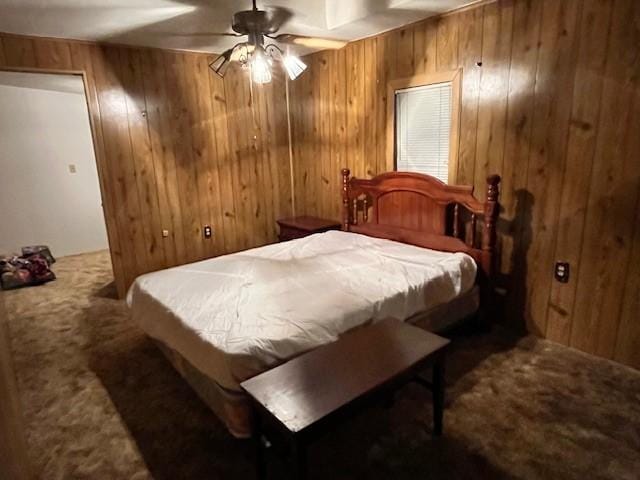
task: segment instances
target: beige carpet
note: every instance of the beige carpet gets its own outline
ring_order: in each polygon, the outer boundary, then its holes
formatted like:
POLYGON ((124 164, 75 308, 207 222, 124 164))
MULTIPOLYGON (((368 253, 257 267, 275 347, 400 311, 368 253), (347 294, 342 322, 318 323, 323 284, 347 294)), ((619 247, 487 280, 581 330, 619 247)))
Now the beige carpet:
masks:
MULTIPOLYGON (((457 337, 448 370, 448 391, 444 438, 434 440, 430 435, 430 395, 415 385, 402 390, 393 408, 370 409, 318 442, 310 450, 311 478, 332 479, 510 478, 635 479, 640 477, 640 372, 533 338, 516 339, 498 331, 490 335, 457 337)), ((42 479, 93 478, 222 479, 253 478, 253 458, 250 444, 230 438, 222 426, 170 366, 147 338, 130 322, 123 302, 114 299, 107 252, 63 258, 53 266, 60 279, 45 286, 2 293, 9 309, 9 325, 21 396, 24 406, 32 460, 42 479)), ((283 478, 284 464, 272 455, 270 461, 271 478, 283 478)))

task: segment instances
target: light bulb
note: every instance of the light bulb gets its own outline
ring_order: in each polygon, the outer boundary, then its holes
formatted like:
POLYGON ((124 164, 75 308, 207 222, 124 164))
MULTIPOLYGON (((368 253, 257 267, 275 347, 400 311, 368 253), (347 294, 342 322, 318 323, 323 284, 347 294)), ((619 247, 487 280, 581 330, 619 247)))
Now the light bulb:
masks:
POLYGON ((270 67, 268 62, 264 54, 260 51, 256 51, 252 58, 251 65, 252 77, 254 82, 258 84, 265 84, 271 82, 272 78, 270 67))
POLYGON ((295 55, 287 54, 283 59, 283 63, 288 75, 291 80, 294 80, 301 74, 306 70, 307 66, 295 55))

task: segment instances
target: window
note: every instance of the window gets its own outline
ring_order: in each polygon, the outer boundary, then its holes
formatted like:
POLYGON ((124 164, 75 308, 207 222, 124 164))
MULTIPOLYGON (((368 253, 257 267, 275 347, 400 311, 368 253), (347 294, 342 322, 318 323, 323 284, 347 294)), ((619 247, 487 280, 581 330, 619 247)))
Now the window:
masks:
POLYGON ((391 116, 392 130, 390 135, 393 147, 392 155, 396 170, 423 173, 437 178, 446 183, 455 183, 458 130, 458 72, 449 72, 445 74, 429 78, 425 76, 395 81, 389 88, 393 99, 391 116))
POLYGON ((446 183, 448 179, 449 149, 451 122, 451 113, 452 89, 451 82, 445 82, 436 84, 405 89, 396 91, 395 97, 396 109, 396 170, 424 173, 438 178, 446 183))

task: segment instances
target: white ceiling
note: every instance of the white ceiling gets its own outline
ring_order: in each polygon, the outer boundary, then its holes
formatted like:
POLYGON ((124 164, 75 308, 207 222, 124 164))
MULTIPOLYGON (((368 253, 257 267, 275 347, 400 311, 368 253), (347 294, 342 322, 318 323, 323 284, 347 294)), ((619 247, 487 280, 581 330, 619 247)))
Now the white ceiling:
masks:
MULTIPOLYGON (((220 52, 234 44, 237 39, 189 34, 212 32, 230 32, 230 22, 234 11, 251 9, 251 0, 0 0, 0 31, 19 34, 91 40, 166 48, 220 52)), ((350 40, 354 40, 375 34, 471 3, 473 0, 258 0, 258 7, 273 5, 292 9, 293 17, 279 32, 350 40)))

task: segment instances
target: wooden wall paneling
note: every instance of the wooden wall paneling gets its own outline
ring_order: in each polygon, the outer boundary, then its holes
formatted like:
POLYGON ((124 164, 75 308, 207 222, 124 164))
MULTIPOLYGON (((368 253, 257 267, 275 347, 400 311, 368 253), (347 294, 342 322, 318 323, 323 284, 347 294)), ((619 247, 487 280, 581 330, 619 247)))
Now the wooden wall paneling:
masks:
POLYGON ((340 203, 340 196, 337 190, 337 183, 334 179, 336 175, 336 169, 340 169, 336 163, 335 147, 334 143, 338 140, 334 137, 335 129, 334 123, 335 119, 335 96, 333 79, 335 78, 335 69, 337 68, 336 51, 329 51, 325 53, 327 62, 325 81, 325 119, 326 125, 324 130, 325 154, 323 174, 325 177, 327 199, 325 206, 325 217, 330 218, 336 218, 336 203, 340 203))
POLYGON ((296 197, 299 201, 296 202, 298 215, 302 215, 307 214, 313 211, 313 203, 308 194, 308 189, 307 185, 311 182, 309 171, 309 165, 312 161, 311 157, 312 151, 310 140, 310 130, 312 126, 311 116, 313 88, 313 78, 315 75, 315 69, 312 57, 307 57, 307 62, 308 68, 306 73, 308 77, 305 82, 297 84, 293 81, 294 89, 293 90, 299 93, 295 95, 294 108, 297 113, 296 117, 298 120, 294 138, 301 147, 296 158, 301 160, 299 168, 296 168, 296 197))
MULTIPOLYGON (((413 52, 412 69, 414 74, 424 74, 426 71, 428 61, 426 53, 427 53, 426 36, 426 27, 425 29, 426 22, 422 21, 412 26, 413 44, 413 52)), ((375 41, 375 36, 371 39, 375 41)))
MULTIPOLYGON (((625 283, 621 317, 618 332, 614 358, 615 360, 632 366, 633 367, 640 369, 640 322, 638 322, 638 312, 640 312, 640 262, 640 205, 636 206, 635 227, 635 233, 632 248, 632 252, 629 260, 627 277, 625 283)), ((637 104, 636 109, 640 108, 637 104)))
POLYGON ((145 107, 155 174, 155 186, 157 191, 160 220, 162 229, 167 230, 169 235, 162 240, 164 247, 166 266, 176 266, 186 255, 186 251, 179 194, 178 189, 179 185, 176 170, 176 161, 173 143, 173 137, 172 112, 170 106, 164 99, 167 95, 164 57, 160 51, 155 50, 143 56, 141 65, 145 92, 145 107))
POLYGON ((414 73, 414 39, 413 32, 414 30, 411 26, 393 31, 392 33, 396 38, 396 66, 395 75, 400 78, 412 76, 414 73))
POLYGON ((456 69, 459 65, 458 56, 458 48, 459 44, 458 37, 458 27, 459 15, 452 14, 437 18, 436 59, 436 71, 447 71, 456 69))
POLYGON ((324 214, 323 206, 327 201, 324 196, 324 182, 322 176, 323 151, 322 146, 322 125, 325 120, 322 115, 324 111, 322 103, 322 92, 323 84, 327 78, 327 72, 324 61, 324 53, 313 57, 314 69, 315 74, 312 81, 313 85, 313 92, 310 100, 312 108, 311 150, 312 160, 309 171, 310 178, 315 180, 307 183, 307 193, 311 195, 315 206, 313 210, 324 214))
POLYGON ((273 243, 277 237, 276 224, 272 219, 276 217, 275 210, 275 205, 278 201, 279 193, 277 190, 277 182, 273 182, 277 177, 276 170, 272 171, 272 163, 270 159, 270 147, 269 136, 273 134, 269 131, 268 118, 268 105, 273 93, 273 84, 278 81, 277 76, 274 71, 272 83, 265 85, 258 89, 253 90, 258 93, 255 97, 256 101, 255 109, 257 118, 258 135, 259 146, 258 167, 259 178, 263 194, 258 200, 258 207, 263 213, 263 218, 266 238, 266 242, 273 243))
POLYGON ((563 181, 569 118, 571 113, 571 103, 576 51, 576 28, 578 24, 579 0, 570 0, 562 2, 546 0, 543 5, 541 45, 539 53, 535 93, 535 105, 528 173, 528 189, 533 197, 531 229, 535 232, 528 252, 527 267, 527 287, 528 309, 525 313, 528 327, 531 332, 542 336, 546 333, 547 308, 552 277, 554 247, 558 216, 557 199, 560 195, 563 181))
POLYGON ((140 55, 138 50, 124 48, 119 50, 121 82, 125 91, 125 100, 131 145, 131 157, 133 161, 134 175, 141 211, 141 220, 144 237, 144 244, 149 262, 147 268, 150 271, 162 269, 166 264, 162 231, 155 177, 155 172, 147 121, 147 116, 140 55))
MULTIPOLYGON (((393 167, 393 153, 389 153, 387 146, 387 136, 383 133, 387 131, 387 102, 393 102, 395 99, 387 97, 387 84, 395 70, 395 62, 392 64, 391 60, 396 50, 396 44, 392 35, 387 34, 376 37, 376 73, 377 95, 375 116, 376 120, 375 135, 376 133, 376 174, 388 171, 393 167)), ((340 79, 337 78, 333 80, 338 83, 340 79)), ((336 76, 340 77, 339 71, 336 76)))
POLYGON ((106 163, 104 140, 102 133, 101 117, 92 59, 99 57, 97 47, 82 43, 70 43, 70 50, 73 70, 84 71, 85 89, 88 107, 89 118, 91 123, 94 149, 96 160, 104 218, 107 229, 109 247, 116 288, 120 296, 124 296, 126 288, 124 281, 123 260, 115 214, 116 209, 113 203, 114 196, 111 190, 112 186, 105 174, 108 170, 106 163))
POLYGON ((289 82, 289 92, 290 100, 289 105, 290 113, 292 148, 293 161, 295 165, 293 173, 293 179, 292 212, 296 215, 302 215, 306 209, 305 200, 301 186, 302 180, 302 171, 306 162, 305 154, 307 150, 303 141, 304 122, 302 116, 302 109, 304 105, 304 100, 303 85, 311 81, 310 77, 313 76, 310 65, 311 56, 307 56, 302 60, 306 63, 307 67, 304 73, 306 82, 289 82))
POLYGON ((242 165, 240 161, 240 144, 239 140, 240 126, 245 129, 247 128, 239 117, 242 106, 242 100, 237 93, 241 87, 240 83, 246 78, 236 65, 231 65, 224 80, 224 86, 228 139, 230 159, 230 172, 235 208, 234 212, 238 245, 239 249, 246 249, 250 244, 249 232, 245 222, 248 215, 246 212, 247 204, 245 197, 247 186, 242 175, 242 165))
MULTIPOLYGON (((274 99, 275 111, 278 118, 282 119, 282 125, 275 124, 276 137, 278 149, 276 161, 280 167, 279 169, 281 193, 281 208, 279 217, 287 217, 293 215, 293 188, 292 183, 295 182, 294 175, 294 168, 295 159, 290 157, 290 145, 292 155, 293 153, 294 143, 292 138, 289 142, 289 137, 287 123, 289 116, 287 105, 289 102, 289 109, 293 108, 290 104, 291 98, 287 99, 287 95, 286 84, 291 85, 287 75, 283 74, 283 84, 281 90, 275 92, 274 99)), ((289 119, 293 122, 293 117, 289 119)))
POLYGON ((379 107, 384 107, 384 112, 378 112, 381 117, 378 122, 378 131, 377 129, 378 142, 385 147, 378 150, 378 156, 382 155, 382 162, 380 156, 378 159, 378 173, 395 170, 395 156, 394 145, 389 143, 386 132, 387 128, 389 104, 395 103, 395 96, 390 96, 388 87, 389 83, 398 77, 397 72, 397 65, 396 58, 398 54, 398 47, 397 36, 392 33, 386 33, 383 37, 385 58, 382 60, 384 67, 384 77, 381 77, 381 82, 380 86, 383 91, 381 93, 383 101, 378 103, 379 107))
POLYGON ((287 84, 291 84, 287 75, 284 71, 278 75, 279 80, 272 90, 272 100, 268 102, 269 116, 269 123, 272 133, 268 138, 272 143, 270 148, 271 154, 271 160, 274 164, 277 172, 279 196, 276 213, 277 218, 291 217, 292 213, 292 201, 291 180, 292 171, 290 163, 289 152, 289 140, 287 126, 287 96, 286 94, 287 84))
MULTIPOLYGON (((376 158, 377 154, 376 128, 377 120, 376 116, 370 113, 377 110, 378 91, 377 76, 377 43, 375 38, 364 39, 364 104, 363 108, 365 113, 364 118, 364 171, 367 176, 371 177, 376 175, 377 171, 377 162, 376 158)), ((406 34, 412 38, 412 30, 406 34)))
POLYGON ((333 191, 331 187, 332 183, 330 178, 332 174, 331 170, 331 157, 330 144, 331 124, 330 126, 331 85, 330 81, 331 75, 331 52, 326 51, 317 56, 319 60, 318 65, 320 82, 317 88, 316 107, 318 117, 317 132, 316 132, 318 144, 317 152, 317 172, 320 181, 315 183, 320 189, 318 193, 321 203, 318 210, 324 218, 331 217, 331 208, 336 200, 332 195, 333 191))
POLYGON ((308 102, 305 108, 308 109, 310 120, 307 139, 310 163, 308 169, 305 191, 309 200, 310 206, 314 212, 318 212, 322 216, 322 206, 323 202, 322 195, 323 184, 320 165, 323 160, 321 157, 321 144, 320 125, 324 120, 321 115, 322 108, 320 96, 321 86, 324 80, 324 72, 322 64, 323 59, 322 55, 313 55, 312 60, 314 76, 311 78, 308 102))
MULTIPOLYGON (((311 133, 313 128, 312 113, 313 103, 312 99, 313 95, 313 78, 308 78, 306 82, 296 85, 299 89, 300 94, 296 96, 297 109, 299 121, 295 138, 301 145, 300 157, 302 161, 299 169, 296 169, 298 178, 296 182, 296 186, 300 195, 301 202, 297 202, 298 208, 298 214, 307 214, 314 211, 314 201, 308 191, 308 186, 312 181, 309 170, 309 166, 313 162, 312 153, 312 137, 311 133)), ((315 76, 315 69, 312 56, 308 58, 308 68, 310 77, 315 76)))
POLYGON ((596 129, 598 122, 612 6, 614 1, 584 0, 580 30, 577 66, 574 81, 571 120, 566 158, 565 179, 560 200, 560 210, 555 252, 555 259, 570 262, 573 278, 569 283, 552 282, 548 310, 546 338, 565 344, 569 344, 572 313, 580 262, 580 249, 575 246, 581 243, 591 177, 591 170, 596 144, 596 129))
MULTIPOLYGON (((209 89, 209 96, 213 118, 210 134, 215 140, 217 156, 216 161, 219 172, 219 180, 223 227, 225 231, 224 240, 224 250, 228 253, 238 250, 240 242, 237 235, 236 214, 236 205, 232 178, 233 170, 232 166, 233 162, 232 154, 230 150, 226 100, 224 81, 214 74, 209 73, 208 77, 209 89)), ((207 57, 205 58, 207 65, 215 58, 207 57)))
POLYGON ((439 19, 428 19, 424 21, 425 40, 424 63, 425 64, 424 71, 427 74, 437 72, 437 49, 438 29, 439 19))
MULTIPOLYGON (((288 199, 290 195, 290 177, 286 109, 286 86, 287 78, 286 74, 281 72, 274 72, 274 82, 267 87, 265 96, 262 98, 261 111, 264 115, 260 118, 263 129, 263 139, 266 158, 265 171, 269 172, 270 185, 271 193, 271 216, 266 218, 274 219, 287 217, 291 215, 288 199)), ((276 222, 272 220, 268 223, 269 231, 269 241, 276 241, 278 230, 276 222)))
MULTIPOLYGON (((287 73, 279 70, 276 74, 276 80, 271 86, 265 99, 266 115, 264 125, 267 127, 265 131, 265 146, 270 170, 273 176, 272 181, 274 193, 272 200, 273 218, 269 220, 270 234, 270 241, 277 241, 278 228, 273 219, 282 218, 290 215, 287 198, 290 194, 290 178, 286 107, 286 85, 288 78, 287 73)), ((327 142, 327 149, 331 145, 327 142)))
POLYGON ((313 134, 314 122, 314 83, 316 80, 316 65, 313 56, 307 57, 308 69, 306 81, 296 85, 300 90, 300 94, 296 96, 297 110, 300 121, 298 130, 295 138, 301 142, 302 149, 299 153, 302 160, 302 164, 296 175, 298 178, 296 182, 296 186, 301 196, 301 201, 297 202, 298 208, 298 214, 310 214, 316 211, 316 201, 311 190, 315 180, 312 176, 312 170, 315 160, 313 157, 313 146, 314 138, 313 134))
POLYGON ((36 60, 37 68, 63 70, 72 70, 72 62, 70 50, 68 42, 54 40, 42 39, 34 43, 34 49, 36 60))
POLYGON ((37 63, 36 60, 34 43, 33 39, 29 38, 12 36, 3 36, 3 43, 5 55, 6 66, 17 68, 18 67, 35 68, 37 63))
POLYGON ((239 195, 238 202, 240 206, 238 224, 244 240, 243 248, 248 248, 256 243, 258 233, 256 230, 259 223, 256 213, 257 205, 252 196, 252 190, 256 184, 256 163, 254 153, 254 142, 253 137, 255 129, 249 87, 249 72, 236 67, 232 73, 230 89, 227 88, 227 81, 225 77, 225 87, 227 94, 228 105, 234 114, 228 116, 229 122, 228 129, 233 141, 235 155, 234 162, 234 181, 238 182, 237 190, 239 195))
POLYGON ((187 130, 190 135, 190 156, 192 163, 191 170, 196 186, 199 217, 199 240, 202 245, 202 258, 207 258, 216 254, 216 238, 204 239, 204 226, 209 224, 216 231, 219 224, 216 220, 214 212, 217 208, 212 194, 211 175, 209 164, 209 157, 214 154, 207 141, 208 133, 205 119, 200 111, 202 99, 198 96, 198 79, 199 73, 196 69, 195 54, 190 54, 180 55, 183 65, 181 79, 183 83, 183 99, 186 103, 185 118, 187 122, 187 130))
POLYGON ((458 170, 455 183, 468 185, 474 182, 478 120, 479 98, 482 67, 477 65, 482 59, 483 17, 484 8, 473 8, 460 14, 458 40, 459 38, 459 58, 462 69, 460 136, 458 155, 458 170))
POLYGON ((100 47, 92 51, 93 68, 98 95, 105 152, 107 171, 105 177, 111 186, 112 203, 115 208, 115 216, 123 259, 123 269, 124 283, 128 286, 137 274, 148 271, 148 262, 143 229, 140 216, 141 212, 135 179, 135 171, 132 158, 125 95, 117 73, 119 66, 118 50, 113 47, 100 47))
POLYGON ((530 193, 526 188, 531 135, 534 113, 534 102, 543 0, 520 0, 515 5, 508 97, 508 104, 503 173, 504 184, 500 190, 500 200, 503 210, 498 228, 501 260, 499 269, 503 273, 508 272, 500 282, 502 287, 506 289, 507 297, 504 310, 507 318, 518 319, 524 318, 525 299, 526 293, 527 252, 533 236, 531 224, 531 210, 533 201, 530 193))
POLYGON ((640 266, 629 264, 635 226, 629 213, 633 206, 637 209, 640 162, 638 162, 640 121, 638 90, 640 86, 640 65, 637 54, 640 43, 640 33, 637 28, 640 17, 640 6, 637 1, 621 0, 614 4, 597 141, 591 180, 571 334, 571 345, 591 353, 610 358, 614 355, 627 272, 633 274, 640 266))
POLYGON ((513 1, 504 1, 499 3, 491 3, 484 6, 484 16, 482 44, 482 61, 480 87, 480 99, 477 124, 477 157, 474 180, 475 191, 479 198, 483 198, 486 194, 486 179, 489 174, 502 174, 503 167, 508 93, 512 38, 513 16, 513 1))
POLYGON ((172 92, 168 99, 172 116, 170 121, 176 161, 176 175, 179 187, 178 191, 182 215, 183 229, 185 244, 185 262, 192 262, 204 258, 204 247, 202 239, 200 205, 197 178, 192 151, 192 135, 189 119, 187 115, 187 104, 186 91, 191 87, 184 77, 184 63, 181 55, 173 52, 164 52, 165 72, 168 92, 172 92))
POLYGON ((278 110, 276 102, 285 102, 284 95, 280 98, 278 93, 285 90, 285 73, 277 70, 274 74, 274 80, 265 90, 265 95, 263 99, 261 122, 263 133, 263 144, 265 163, 263 170, 267 187, 270 191, 270 216, 264 217, 267 223, 269 244, 278 240, 278 227, 273 219, 282 218, 282 197, 284 193, 281 186, 282 169, 288 170, 288 153, 285 149, 280 152, 282 136, 278 136, 278 131, 286 130, 286 117, 281 115, 282 109, 278 110))
POLYGON ((266 195, 259 170, 260 164, 260 148, 259 135, 260 131, 258 105, 256 91, 264 88, 248 82, 244 82, 244 96, 246 108, 244 110, 246 121, 245 125, 251 126, 250 131, 244 130, 245 134, 244 138, 245 146, 245 161, 248 161, 248 167, 250 182, 248 198, 250 203, 251 213, 252 217, 249 219, 247 224, 252 231, 252 245, 267 243, 267 227, 263 205, 266 195))
MULTIPOLYGON (((346 85, 343 79, 346 79, 346 49, 344 48, 332 53, 333 62, 331 71, 332 75, 331 81, 332 91, 332 107, 330 116, 331 122, 331 143, 332 171, 330 178, 337 201, 333 206, 330 219, 340 219, 340 185, 340 169, 348 165, 347 150, 348 139, 346 114, 347 108, 346 85)), ((380 116, 376 115, 378 123, 380 120, 380 116)), ((378 38, 376 43, 380 43, 378 38)), ((380 150, 378 146, 378 155, 380 150)))
POLYGON ((361 178, 366 176, 366 170, 364 164, 364 118, 365 114, 364 109, 364 42, 357 42, 346 45, 346 59, 347 75, 346 79, 347 97, 347 138, 349 139, 347 157, 353 175, 361 178))
POLYGON ((216 163, 217 153, 214 138, 211 134, 211 124, 213 117, 209 96, 209 87, 208 80, 205 75, 213 74, 205 63, 202 55, 189 54, 184 56, 185 66, 185 72, 192 72, 186 79, 190 86, 188 94, 191 115, 191 129, 193 137, 193 157, 196 163, 198 183, 198 190, 201 201, 200 213, 201 217, 201 225, 211 225, 214 235, 209 239, 203 239, 205 255, 209 257, 218 255, 224 252, 224 232, 221 215, 221 200, 218 195, 219 189, 218 171, 216 163))

